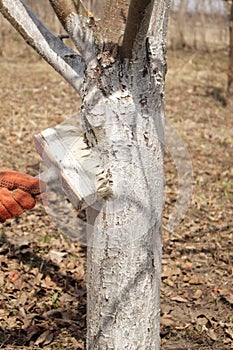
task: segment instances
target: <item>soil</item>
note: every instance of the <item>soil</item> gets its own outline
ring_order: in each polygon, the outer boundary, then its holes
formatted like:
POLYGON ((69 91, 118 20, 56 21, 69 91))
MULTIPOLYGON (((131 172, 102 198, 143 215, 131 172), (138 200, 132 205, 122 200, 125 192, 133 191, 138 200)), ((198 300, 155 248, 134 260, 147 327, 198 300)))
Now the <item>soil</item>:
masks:
MULTIPOLYGON (((168 145, 165 152, 165 200, 163 242, 163 266, 161 292, 161 350, 206 350, 233 349, 233 301, 232 202, 233 192, 232 183, 233 173, 232 162, 233 106, 225 100, 227 56, 226 52, 218 52, 212 55, 198 52, 180 51, 170 51, 168 55, 168 71, 166 83, 166 118, 184 142, 192 164, 191 180, 192 188, 191 200, 183 218, 172 232, 167 230, 167 222, 175 206, 179 192, 178 173, 168 145)), ((85 262, 86 258, 85 248, 66 239, 40 203, 35 209, 0 226, 0 349, 62 349, 68 346, 70 350, 85 349, 86 312, 85 262)), ((45 63, 14 36, 0 58, 0 84, 1 114, 0 129, 1 151, 0 167, 6 167, 35 175, 39 173, 40 159, 33 146, 33 135, 51 126, 56 125, 77 114, 79 99, 73 90, 45 63)))

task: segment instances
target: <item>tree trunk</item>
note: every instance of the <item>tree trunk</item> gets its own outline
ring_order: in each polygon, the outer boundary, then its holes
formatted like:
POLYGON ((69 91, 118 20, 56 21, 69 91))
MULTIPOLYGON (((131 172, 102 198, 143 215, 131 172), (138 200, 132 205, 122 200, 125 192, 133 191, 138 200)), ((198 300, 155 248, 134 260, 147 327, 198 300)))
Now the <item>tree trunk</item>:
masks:
POLYGON ((87 238, 88 250, 87 273, 87 350, 94 350, 148 350, 158 350, 160 346, 159 326, 160 310, 161 228, 163 197, 163 139, 164 117, 164 83, 166 71, 166 35, 169 0, 124 0, 105 0, 104 15, 107 25, 107 30, 103 32, 103 20, 100 24, 100 30, 96 31, 97 23, 92 23, 79 15, 73 0, 50 0, 55 12, 81 55, 66 47, 64 43, 50 32, 21 0, 0 0, 0 10, 31 46, 37 50, 81 95, 82 103, 83 132, 88 146, 98 152, 101 160, 100 169, 103 183, 111 187, 113 194, 111 198, 100 199, 91 207, 87 208, 87 238), (132 21, 135 15, 137 19, 137 25, 132 21), (119 41, 124 32, 123 39, 119 41))
POLYGON ((133 65, 129 68, 116 63, 111 68, 110 76, 106 77, 105 92, 109 93, 107 108, 102 107, 104 120, 87 117, 89 122, 93 128, 100 148, 103 169, 112 180, 114 197, 100 205, 99 211, 93 224, 93 208, 88 209, 88 215, 91 232, 88 250, 88 267, 87 271, 88 281, 88 323, 87 349, 159 349, 159 294, 161 259, 161 223, 163 180, 163 106, 162 96, 164 71, 162 66, 158 67, 162 76, 159 88, 154 83, 154 73, 147 67, 133 65))
POLYGON ((228 76, 228 80, 227 93, 228 99, 229 99, 233 97, 233 0, 232 0, 230 4, 230 11, 229 30, 229 57, 228 76))
MULTIPOLYGON (((106 180, 111 181, 114 195, 111 199, 99 203, 99 207, 88 209, 89 236, 88 257, 87 262, 88 310, 87 323, 88 327, 87 342, 87 350, 97 349, 132 350, 159 349, 160 345, 159 325, 160 311, 161 232, 161 220, 163 197, 163 124, 164 113, 163 100, 165 69, 164 35, 166 28, 166 12, 165 1, 158 2, 155 24, 158 30, 153 38, 148 35, 149 29, 142 44, 138 35, 133 47, 142 47, 139 51, 132 51, 133 61, 122 61, 116 59, 110 60, 106 68, 103 65, 99 82, 103 95, 96 93, 96 84, 87 79, 87 86, 94 86, 93 91, 89 89, 82 106, 84 124, 91 128, 97 142, 102 162, 101 166, 107 176, 106 180)), ((146 28, 141 28, 141 33, 146 28)))
POLYGON ((182 49, 186 47, 185 32, 185 22, 187 19, 187 1, 185 0, 180 0, 180 4, 179 4, 177 25, 178 27, 178 41, 177 39, 178 48, 182 48, 182 49))

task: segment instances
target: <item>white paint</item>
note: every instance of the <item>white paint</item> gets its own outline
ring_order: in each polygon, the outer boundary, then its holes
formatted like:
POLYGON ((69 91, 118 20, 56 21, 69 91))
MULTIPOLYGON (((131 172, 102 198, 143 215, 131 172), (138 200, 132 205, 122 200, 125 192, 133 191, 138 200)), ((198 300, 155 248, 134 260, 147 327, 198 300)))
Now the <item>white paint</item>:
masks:
POLYGON ((83 74, 84 66, 80 57, 74 52, 61 43, 61 40, 53 35, 38 19, 33 13, 24 3, 19 0, 0 0, 0 9, 3 14, 7 14, 9 20, 9 16, 18 23, 16 29, 22 33, 25 39, 33 45, 40 55, 48 61, 53 67, 57 71, 79 92, 83 79, 83 74), (73 69, 70 64, 67 64, 65 60, 67 56, 72 54, 76 54, 78 65, 76 65, 76 70, 73 69), (38 28, 39 24, 47 34, 46 39, 45 37, 38 28), (56 52, 53 47, 56 45, 61 48, 60 52, 56 52))

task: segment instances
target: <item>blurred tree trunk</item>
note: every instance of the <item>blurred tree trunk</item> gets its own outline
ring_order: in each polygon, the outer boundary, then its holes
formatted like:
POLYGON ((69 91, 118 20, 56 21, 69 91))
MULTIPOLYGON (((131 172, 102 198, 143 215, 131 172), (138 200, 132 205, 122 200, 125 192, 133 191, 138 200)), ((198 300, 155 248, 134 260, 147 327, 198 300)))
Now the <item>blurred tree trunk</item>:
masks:
POLYGON ((229 4, 230 5, 230 9, 229 28, 229 59, 228 74, 228 78, 227 93, 228 99, 233 98, 233 0, 231 0, 229 4))
POLYGON ((0 0, 0 10, 30 45, 72 85, 82 98, 82 120, 84 136, 89 147, 95 147, 99 154, 104 183, 112 188, 113 196, 107 199, 99 198, 95 205, 87 209, 87 236, 88 250, 87 273, 87 314, 87 350, 133 350, 160 349, 160 283, 161 261, 161 230, 163 199, 163 136, 164 114, 164 83, 166 71, 166 36, 169 0, 105 0, 102 19, 94 24, 88 17, 78 15, 76 2, 72 0, 50 0, 54 10, 77 49, 79 54, 68 47, 58 38, 54 36, 21 0, 0 0))
MULTIPOLYGON (((202 29, 202 33, 201 40, 202 38, 203 48, 204 48, 206 52, 210 53, 210 48, 208 46, 206 38, 207 33, 208 29, 208 19, 206 15, 207 10, 206 7, 206 3, 203 1, 201 1, 200 6, 200 11, 198 15, 199 16, 202 29)), ((210 17, 210 14, 209 15, 210 17)))
POLYGON ((180 48, 185 48, 186 46, 185 35, 184 37, 185 29, 185 22, 187 19, 187 1, 185 0, 180 0, 180 2, 178 12, 178 19, 177 23, 178 29, 178 37, 177 41, 179 49, 180 48))

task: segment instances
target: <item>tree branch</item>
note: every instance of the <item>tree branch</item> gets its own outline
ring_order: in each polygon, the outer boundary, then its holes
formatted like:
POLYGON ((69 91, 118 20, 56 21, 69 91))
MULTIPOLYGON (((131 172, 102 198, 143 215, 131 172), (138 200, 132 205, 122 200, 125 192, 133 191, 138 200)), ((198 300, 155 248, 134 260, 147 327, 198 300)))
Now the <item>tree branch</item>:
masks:
POLYGON ((12 25, 22 36, 26 42, 40 54, 45 60, 73 86, 76 91, 79 92, 83 81, 85 64, 81 56, 69 48, 43 24, 27 5, 21 0, 0 0, 0 11, 12 25))
POLYGON ((64 28, 69 34, 71 39, 82 56, 85 59, 87 66, 93 65, 93 66, 97 65, 97 61, 95 51, 93 32, 89 26, 88 19, 85 23, 85 18, 83 18, 78 14, 79 4, 72 0, 49 0, 57 16, 64 28))
POLYGON ((124 36, 122 45, 120 49, 120 54, 121 58, 131 58, 134 52, 136 57, 143 46, 147 37, 150 37, 152 41, 160 42, 165 48, 165 38, 166 28, 162 28, 165 24, 167 27, 167 18, 163 18, 168 16, 168 8, 171 0, 162 0, 164 1, 156 0, 131 0, 128 14, 124 36))
POLYGON ((120 46, 122 41, 125 29, 126 22, 130 0, 103 0, 103 4, 104 8, 103 15, 100 21, 101 34, 105 43, 109 48, 113 48, 116 46, 120 46))
POLYGON ((49 0, 58 18, 65 29, 66 29, 67 25, 67 21, 68 17, 72 14, 77 14, 77 8, 73 0, 49 0))
POLYGON ((168 18, 168 12, 171 1, 172 0, 162 0, 164 1, 157 0, 152 1, 154 2, 152 11, 148 33, 148 36, 158 38, 160 37, 161 42, 166 42, 166 38, 168 18))
MULTIPOLYGON (((149 13, 146 11, 152 1, 148 0, 140 1, 142 0, 131 0, 127 19, 125 31, 122 45, 120 49, 120 58, 131 58, 133 50, 135 40, 141 30, 141 39, 144 40, 148 29, 151 11, 153 10, 151 6, 149 13), (142 24, 143 21, 143 26, 142 24)), ((140 42, 137 40, 138 44, 140 42)))

